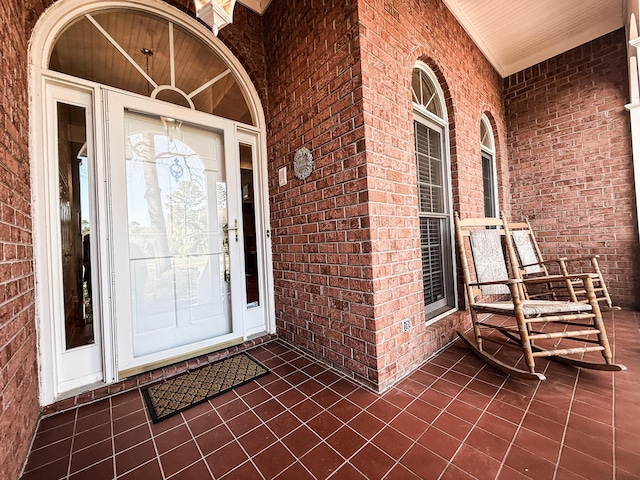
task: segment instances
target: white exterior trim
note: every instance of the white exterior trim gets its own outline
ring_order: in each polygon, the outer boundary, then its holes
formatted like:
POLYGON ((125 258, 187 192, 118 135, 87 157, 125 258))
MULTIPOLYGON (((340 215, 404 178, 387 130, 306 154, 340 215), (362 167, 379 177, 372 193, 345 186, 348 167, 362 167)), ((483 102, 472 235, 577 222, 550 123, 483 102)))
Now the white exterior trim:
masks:
POLYGON ((640 46, 640 36, 638 36, 638 26, 636 15, 638 4, 634 2, 629 2, 627 6, 631 11, 629 17, 629 21, 627 31, 627 36, 630 46, 627 50, 628 55, 630 103, 624 106, 629 111, 630 115, 631 138, 632 144, 632 154, 634 178, 636 206, 636 214, 638 231, 640 232, 640 73, 638 67, 637 50, 640 46), (633 11, 635 6, 636 12, 633 11))
MULTIPOLYGON (((447 191, 447 214, 449 218, 449 230, 450 236, 449 240, 451 249, 451 275, 453 303, 452 308, 433 317, 427 320, 426 325, 431 325, 448 314, 457 310, 458 306, 458 299, 456 275, 457 268, 455 250, 453 214, 453 199, 450 150, 450 143, 448 113, 445 100, 445 95, 439 80, 431 68, 425 63, 418 60, 412 69, 419 69, 428 76, 436 91, 442 111, 442 118, 429 111, 422 105, 412 102, 413 108, 413 118, 426 125, 430 122, 442 129, 443 139, 443 159, 446 163, 445 179, 447 191)), ((419 173, 416 170, 416 182, 419 173)))
POLYGON ((261 15, 266 11, 272 0, 240 0, 237 2, 244 5, 255 12, 261 15))
POLYGON ((486 114, 481 115, 481 122, 485 127, 489 133, 491 146, 489 148, 483 144, 481 138, 481 152, 484 152, 491 157, 491 165, 493 181, 492 185, 494 205, 494 209, 496 213, 496 217, 499 217, 500 207, 499 209, 498 186, 497 165, 495 143, 495 138, 491 124, 486 114))

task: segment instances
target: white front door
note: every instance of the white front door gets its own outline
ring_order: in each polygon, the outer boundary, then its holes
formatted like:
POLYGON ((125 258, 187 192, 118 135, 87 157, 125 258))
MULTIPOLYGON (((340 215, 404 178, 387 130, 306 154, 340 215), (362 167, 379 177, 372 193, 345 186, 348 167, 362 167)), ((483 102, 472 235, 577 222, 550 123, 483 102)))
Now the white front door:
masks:
POLYGON ((239 235, 239 222, 243 221, 239 199, 238 151, 234 122, 168 104, 121 93, 107 92, 108 140, 110 182, 114 310, 117 344, 117 369, 121 378, 139 372, 243 341, 243 317, 242 239, 239 235))

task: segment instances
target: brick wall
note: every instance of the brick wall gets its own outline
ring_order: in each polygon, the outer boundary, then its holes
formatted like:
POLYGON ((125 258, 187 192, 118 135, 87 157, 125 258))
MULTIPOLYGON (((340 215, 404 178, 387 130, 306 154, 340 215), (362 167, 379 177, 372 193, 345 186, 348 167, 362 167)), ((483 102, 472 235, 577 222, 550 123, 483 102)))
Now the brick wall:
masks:
POLYGON ((375 385, 376 358, 370 347, 375 344, 374 310, 370 231, 368 221, 367 171, 364 143, 356 2, 274 1, 263 18, 269 99, 268 122, 269 181, 275 288, 276 320, 279 335, 313 353, 370 385, 375 385), (305 181, 294 178, 293 161, 294 152, 302 146, 312 151, 316 168, 305 181), (278 169, 287 166, 287 185, 279 186, 278 169))
POLYGON ((27 40, 24 34, 24 19, 20 1, 0 0, 0 29, 3 33, 3 53, 0 57, 2 100, 0 104, 0 446, 0 478, 7 479, 17 478, 27 453, 39 415, 36 355, 36 335, 34 315, 34 288, 30 201, 30 177, 28 147, 28 125, 27 40))
MULTIPOLYGON (((236 3, 233 15, 233 23, 226 26, 220 31, 218 36, 240 62, 250 77, 259 95, 266 115, 268 102, 265 59, 263 41, 262 18, 256 13, 240 4, 236 3)), ((189 5, 194 3, 189 0, 189 5)))
POLYGON ((512 209, 514 218, 529 217, 538 235, 543 253, 548 257, 582 254, 599 254, 601 268, 615 303, 629 307, 640 306, 640 290, 638 286, 640 266, 636 225, 629 115, 624 106, 628 100, 625 32, 619 30, 504 79, 508 123, 509 167, 512 184, 512 209))
POLYGON ((359 1, 361 29, 362 63, 370 208, 370 222, 373 233, 376 321, 378 335, 379 385, 388 385, 409 372, 424 359, 452 339, 456 328, 464 328, 468 319, 464 312, 452 314, 425 329, 422 302, 422 280, 411 93, 411 72, 417 60, 423 61, 435 72, 443 89, 448 112, 453 205, 463 216, 483 214, 483 199, 480 148, 480 118, 485 112, 491 120, 495 135, 502 202, 504 185, 508 185, 505 161, 504 127, 500 78, 441 1, 359 1), (413 327, 410 332, 402 333, 399 321, 410 317, 413 327))
MULTIPOLYGON (((246 68, 261 96, 267 119, 268 160, 277 326, 280 335, 372 387, 382 391, 451 339, 455 329, 469 321, 464 311, 424 327, 410 81, 413 64, 421 59, 436 72, 446 96, 449 126, 453 204, 465 217, 483 213, 480 150, 480 117, 487 113, 496 137, 500 207, 530 216, 545 232, 544 244, 559 251, 551 234, 555 219, 572 211, 561 195, 573 193, 572 182, 588 165, 590 173, 577 182, 591 197, 577 196, 594 219, 599 211, 598 233, 570 222, 561 223, 584 237, 580 249, 603 243, 612 250, 605 252, 614 295, 629 295, 631 270, 632 194, 621 182, 631 183, 627 123, 621 106, 625 103, 623 40, 614 34, 505 80, 506 113, 503 107, 503 82, 440 0, 346 1, 274 0, 262 19, 241 5, 236 7, 234 24, 222 30, 220 36, 246 68), (303 145, 312 151, 316 168, 304 182, 293 177, 293 153, 303 145), (536 170, 555 148, 562 150, 552 178, 545 180, 536 170), (579 120, 549 113, 580 98, 576 111, 592 112, 579 120), (557 147, 554 132, 570 127, 576 137, 557 147), (571 148, 573 140, 590 155, 587 162, 571 148), (278 169, 287 166, 287 185, 278 184, 278 169), (400 321, 411 319, 412 331, 401 333, 400 321), (602 211, 615 205, 615 221, 602 211), (590 144, 594 137, 607 144, 590 144), (507 162, 507 147, 513 161, 507 162)), ((23 457, 37 414, 37 384, 33 312, 26 113, 26 40, 19 36, 22 19, 8 0, 4 0, 0 17, 12 55, 2 56, 5 94, 1 112, 3 155, 0 159, 0 270, 0 309, 1 429, 5 448, 0 459, 9 479, 23 457), (20 382, 21 397, 13 396, 20 382)), ((47 2, 35 2, 26 9, 28 32, 47 2)), ((189 10, 187 0, 171 2, 189 10)))
POLYGON ((273 1, 263 20, 269 91, 269 166, 278 333, 381 391, 404 375, 452 338, 454 327, 467 320, 465 314, 455 314, 426 329, 424 321, 410 82, 412 67, 419 58, 432 66, 442 80, 449 109, 454 206, 468 215, 482 213, 482 191, 479 132, 481 115, 486 112, 492 120, 498 148, 499 169, 505 186, 507 176, 500 78, 470 40, 445 6, 439 1, 356 2, 306 2, 273 1), (305 182, 292 177, 292 156, 301 145, 311 149, 316 161, 316 170, 305 182), (278 186, 277 170, 285 165, 288 169, 288 185, 278 186), (401 320, 411 319, 412 331, 402 333, 401 320))

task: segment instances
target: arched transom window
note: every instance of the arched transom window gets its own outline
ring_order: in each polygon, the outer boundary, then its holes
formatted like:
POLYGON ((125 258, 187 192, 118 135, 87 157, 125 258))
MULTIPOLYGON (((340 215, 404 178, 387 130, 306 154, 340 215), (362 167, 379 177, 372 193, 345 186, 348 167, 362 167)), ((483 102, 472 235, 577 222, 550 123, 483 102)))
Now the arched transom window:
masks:
POLYGON ((438 93, 431 77, 426 71, 420 68, 414 68, 412 76, 412 90, 413 102, 423 107, 429 112, 439 118, 443 119, 443 113, 442 98, 438 93))
POLYGON ((213 52, 210 47, 174 23, 146 12, 112 9, 85 14, 67 28, 57 40, 50 57, 49 68, 53 70, 207 113, 248 124, 255 125, 238 81, 222 59, 213 52))

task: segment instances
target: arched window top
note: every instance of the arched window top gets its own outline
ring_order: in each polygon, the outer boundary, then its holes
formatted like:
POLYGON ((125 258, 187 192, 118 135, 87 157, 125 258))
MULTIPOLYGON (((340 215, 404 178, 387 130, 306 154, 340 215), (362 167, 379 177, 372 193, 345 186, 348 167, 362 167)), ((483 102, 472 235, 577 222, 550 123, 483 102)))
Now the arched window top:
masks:
POLYGON ((122 8, 111 8, 86 13, 68 24, 54 43, 48 63, 49 69, 81 78, 244 123, 256 125, 241 86, 233 72, 222 57, 203 41, 174 22, 157 16, 149 12, 122 8))
POLYGON ((427 65, 422 62, 418 62, 414 68, 412 74, 412 97, 414 106, 420 106, 433 115, 443 121, 446 121, 446 109, 443 103, 444 96, 434 73, 427 65))
POLYGON ((483 114, 481 118, 480 127, 480 133, 481 145, 484 150, 491 153, 495 151, 493 131, 491 125, 487 116, 483 114))

